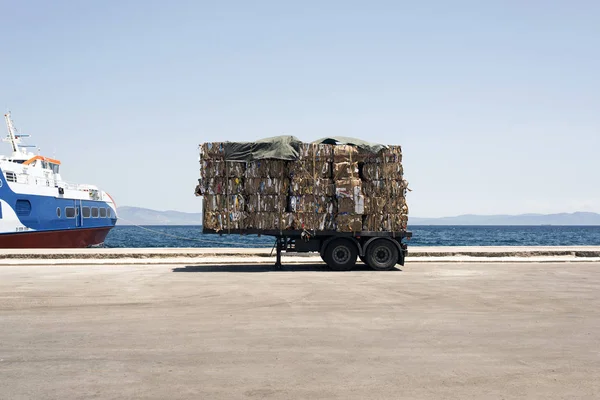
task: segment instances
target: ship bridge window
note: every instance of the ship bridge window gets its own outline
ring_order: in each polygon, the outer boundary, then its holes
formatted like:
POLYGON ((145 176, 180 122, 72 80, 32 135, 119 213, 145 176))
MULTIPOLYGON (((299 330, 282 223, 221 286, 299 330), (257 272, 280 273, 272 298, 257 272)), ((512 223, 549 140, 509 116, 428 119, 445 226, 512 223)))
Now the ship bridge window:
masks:
POLYGON ((15 173, 10 171, 8 171, 4 174, 6 175, 6 180, 9 182, 17 182, 17 178, 15 173))
POLYGON ((29 216, 31 213, 31 204, 29 200, 18 199, 16 203, 16 214, 19 216, 29 216))
POLYGON ((90 218, 90 207, 82 207, 82 214, 84 218, 90 218))
POLYGON ((102 218, 106 218, 107 212, 106 208, 101 208, 99 209, 100 213, 100 217, 102 218))
POLYGON ((57 164, 50 163, 50 166, 52 170, 55 174, 58 174, 59 172, 59 165, 57 164))
POLYGON ((65 214, 66 218, 75 218, 75 208, 73 207, 66 207, 65 210, 65 214))
POLYGON ((97 207, 93 207, 91 211, 92 211, 92 217, 94 218, 98 218, 99 214, 98 209, 97 207))

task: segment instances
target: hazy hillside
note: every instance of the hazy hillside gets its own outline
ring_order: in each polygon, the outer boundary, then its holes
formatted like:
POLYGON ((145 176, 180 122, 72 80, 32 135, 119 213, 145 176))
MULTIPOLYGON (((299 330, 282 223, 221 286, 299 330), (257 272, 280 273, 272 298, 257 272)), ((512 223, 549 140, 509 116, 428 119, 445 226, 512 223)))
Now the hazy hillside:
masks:
POLYGON ((464 215, 452 217, 432 218, 427 218, 409 217, 409 225, 600 225, 600 214, 588 212, 577 212, 573 213, 545 214, 500 215, 464 215))
MULTIPOLYGON (((464 215, 452 217, 430 218, 409 217, 409 225, 535 225, 600 225, 600 214, 588 212, 577 212, 573 213, 543 214, 501 215, 464 215)), ((201 225, 202 213, 190 213, 175 211, 160 211, 144 208, 124 206, 118 208, 120 225, 201 225)))
POLYGON ((135 207, 124 206, 117 209, 119 216, 118 225, 125 225, 201 225, 202 217, 202 213, 190 213, 175 211, 159 211, 150 209, 135 207))

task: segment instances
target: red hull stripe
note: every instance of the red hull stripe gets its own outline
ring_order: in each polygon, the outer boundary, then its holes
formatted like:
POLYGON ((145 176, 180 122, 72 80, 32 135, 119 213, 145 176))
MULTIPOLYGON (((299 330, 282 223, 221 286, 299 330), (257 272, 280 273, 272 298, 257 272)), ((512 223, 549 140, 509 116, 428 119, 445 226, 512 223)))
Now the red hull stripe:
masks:
POLYGON ((112 227, 101 227, 99 228, 88 228, 52 231, 40 231, 4 234, 0 235, 0 248, 83 248, 103 243, 108 233, 112 227))

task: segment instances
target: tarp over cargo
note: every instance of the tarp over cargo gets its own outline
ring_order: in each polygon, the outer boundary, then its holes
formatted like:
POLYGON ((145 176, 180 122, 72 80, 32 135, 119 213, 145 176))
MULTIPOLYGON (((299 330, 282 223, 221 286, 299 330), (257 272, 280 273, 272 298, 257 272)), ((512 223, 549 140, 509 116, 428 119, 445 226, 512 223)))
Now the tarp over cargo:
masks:
POLYGON ((322 138, 312 142, 312 143, 319 144, 345 145, 351 145, 356 147, 364 151, 371 153, 376 153, 387 146, 380 144, 371 143, 366 141, 354 138, 339 136, 332 137, 322 138))
MULTIPOLYGON (((249 161, 267 159, 277 159, 290 161, 294 161, 300 158, 299 150, 300 146, 303 142, 294 136, 279 136, 258 140, 254 142, 223 142, 223 147, 225 160, 230 161, 249 161)), ((333 137, 329 138, 323 138, 311 143, 320 144, 349 144, 367 152, 376 153, 387 146, 384 145, 371 143, 358 139, 343 137, 333 137)))

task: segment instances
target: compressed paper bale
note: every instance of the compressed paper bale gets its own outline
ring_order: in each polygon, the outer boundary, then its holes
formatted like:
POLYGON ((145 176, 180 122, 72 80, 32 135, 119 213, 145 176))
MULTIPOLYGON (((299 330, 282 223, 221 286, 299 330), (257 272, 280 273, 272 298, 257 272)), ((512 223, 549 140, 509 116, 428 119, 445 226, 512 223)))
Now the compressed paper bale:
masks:
POLYGON ((274 159, 265 159, 261 160, 250 161, 246 163, 246 167, 245 174, 246 178, 278 178, 280 179, 288 176, 287 165, 286 161, 274 159))
POLYGON ((360 178, 359 171, 359 166, 358 162, 349 162, 346 161, 342 162, 337 162, 333 163, 333 179, 337 181, 340 180, 349 179, 360 178))
POLYGON ((394 180, 402 180, 403 174, 403 169, 402 164, 398 163, 365 164, 362 165, 361 174, 361 178, 364 180, 383 180, 387 179, 394 180))
POLYGON ((376 153, 368 153, 364 158, 364 163, 402 163, 402 155, 401 146, 393 145, 388 145, 376 153))
POLYGON ((289 185, 290 187, 289 179, 285 178, 247 178, 245 180, 244 193, 250 195, 254 194, 277 195, 287 195, 289 191, 289 185))
POLYGON ((407 182, 403 180, 402 181, 396 180, 374 180, 372 181, 363 181, 362 188, 364 194, 368 197, 404 197, 407 187, 407 182))
POLYGON ((293 216, 293 229, 300 230, 307 229, 305 230, 310 230, 314 229, 315 223, 315 217, 316 219, 315 213, 311 212, 297 212, 292 214, 293 216))
POLYGON ((334 214, 328 213, 316 213, 314 217, 314 221, 313 230, 324 231, 332 231, 336 230, 335 218, 334 214))
POLYGON ((297 178, 293 178, 290 183, 290 191, 291 195, 307 195, 328 196, 334 196, 334 185, 332 181, 328 179, 297 178))
POLYGON ((251 212, 285 212, 287 205, 287 196, 283 195, 265 195, 258 194, 254 195, 248 195, 246 203, 246 211, 251 212))
POLYGON ((240 162, 231 162, 219 160, 201 160, 201 176, 204 178, 229 177, 234 177, 243 178, 244 176, 245 164, 240 162))
POLYGON ((334 215, 329 213, 307 213, 292 213, 294 221, 293 228, 297 230, 315 230, 319 231, 328 230, 335 230, 335 226, 334 215))
POLYGON ((370 154, 366 151, 355 146, 349 145, 334 145, 334 151, 333 162, 356 162, 360 163, 365 161, 370 154))
POLYGON ((346 214, 338 214, 335 220, 337 231, 344 232, 358 232, 362 230, 363 226, 362 215, 346 214))
POLYGON ((394 196, 390 197, 365 197, 365 214, 372 214, 395 213, 407 213, 408 209, 406 206, 406 199, 401 196, 394 196))
POLYGON ((223 142, 210 142, 204 143, 200 146, 200 154, 202 159, 209 160, 224 159, 225 155, 225 148, 223 142))
POLYGON ((204 207, 203 211, 216 212, 237 211, 245 211, 245 198, 241 195, 204 195, 204 207))
POLYGON ((207 229, 218 231, 230 230, 245 229, 245 224, 246 214, 243 212, 231 212, 227 213, 221 212, 203 212, 203 227, 207 229))
POLYGON ((363 218, 363 231, 369 231, 376 232, 389 231, 398 232, 406 229, 407 216, 403 214, 373 214, 371 215, 365 215, 363 218))
POLYGON ((353 198, 337 198, 337 209, 338 213, 343 214, 341 213, 348 214, 365 214, 365 197, 362 195, 358 195, 353 198))
POLYGON ((307 195, 299 196, 293 196, 289 196, 289 211, 294 212, 330 213, 335 212, 335 205, 332 197, 326 196, 307 195))
POLYGON ((313 160, 330 162, 333 161, 333 151, 335 146, 326 144, 301 143, 298 150, 299 154, 299 160, 313 160))
POLYGON ((297 178, 311 178, 329 179, 332 175, 331 163, 327 161, 321 161, 305 160, 303 161, 294 161, 288 163, 288 171, 289 175, 292 179, 297 178))
POLYGON ((355 198, 361 194, 362 182, 360 179, 345 179, 335 181, 335 194, 336 198, 355 198))
POLYGON ((228 194, 242 194, 244 187, 244 181, 240 178, 211 178, 207 179, 200 180, 200 188, 201 193, 205 195, 228 194))
POLYGON ((201 177, 205 179, 208 178, 225 177, 225 163, 226 162, 212 159, 204 159, 200 161, 200 165, 201 177))
POLYGON ((249 229, 274 230, 292 229, 293 221, 291 214, 284 212, 280 213, 272 212, 257 212, 255 213, 249 213, 246 222, 246 228, 249 229))
POLYGON ((389 200, 387 197, 365 197, 365 214, 380 214, 384 212, 389 200))

